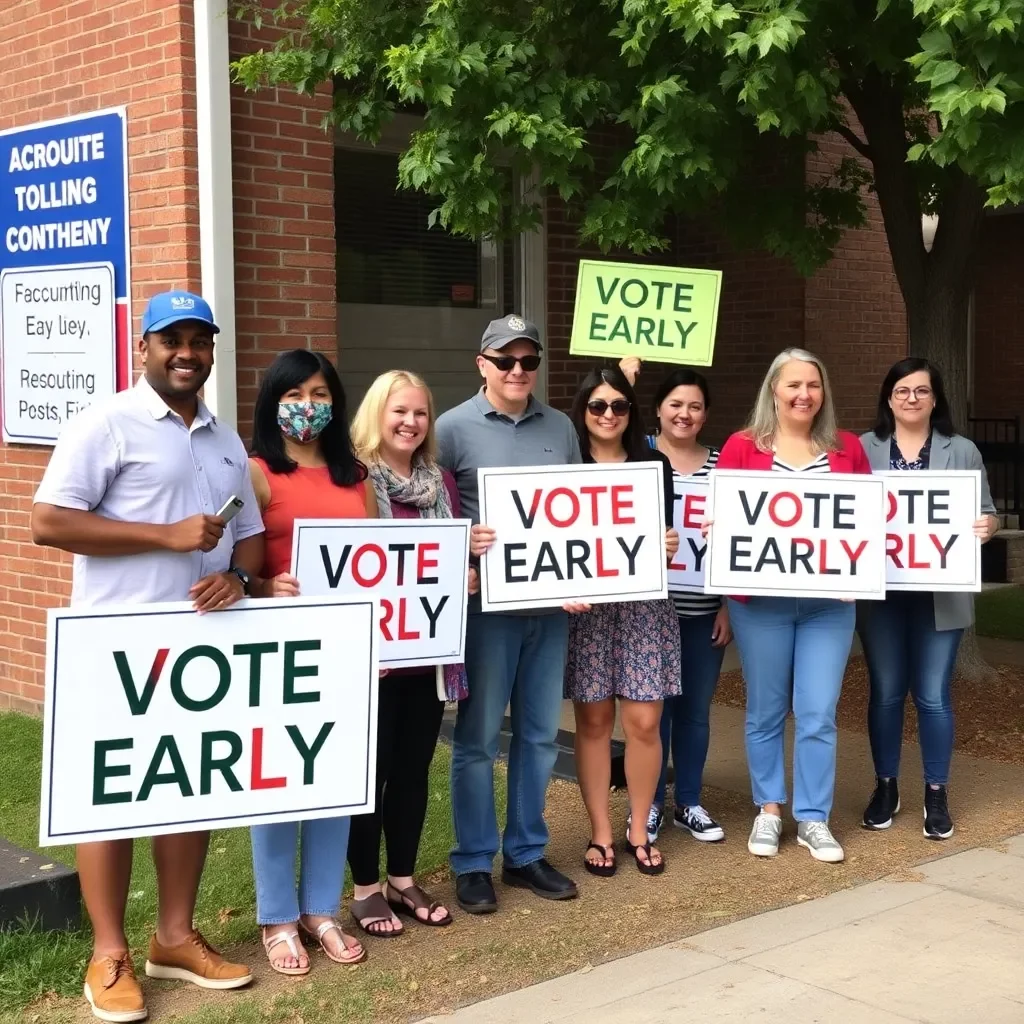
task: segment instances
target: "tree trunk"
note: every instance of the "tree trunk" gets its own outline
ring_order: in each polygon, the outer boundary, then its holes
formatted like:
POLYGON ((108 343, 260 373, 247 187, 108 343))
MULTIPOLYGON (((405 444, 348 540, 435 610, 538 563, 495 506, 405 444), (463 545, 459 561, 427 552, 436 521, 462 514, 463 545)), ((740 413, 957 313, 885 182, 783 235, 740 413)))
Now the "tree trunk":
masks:
POLYGON ((974 626, 965 631, 961 645, 959 649, 955 671, 955 676, 969 683, 991 683, 998 679, 998 672, 985 661, 982 655, 974 626))

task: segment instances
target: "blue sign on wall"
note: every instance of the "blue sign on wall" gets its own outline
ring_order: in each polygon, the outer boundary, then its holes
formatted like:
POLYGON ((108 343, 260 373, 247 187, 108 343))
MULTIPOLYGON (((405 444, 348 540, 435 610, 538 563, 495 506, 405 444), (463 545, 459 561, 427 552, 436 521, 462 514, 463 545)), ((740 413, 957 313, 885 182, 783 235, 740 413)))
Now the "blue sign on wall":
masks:
POLYGON ((127 122, 123 107, 0 132, 0 347, 3 441, 54 444, 63 426, 83 407, 128 385, 130 369, 130 249, 128 221, 127 122))

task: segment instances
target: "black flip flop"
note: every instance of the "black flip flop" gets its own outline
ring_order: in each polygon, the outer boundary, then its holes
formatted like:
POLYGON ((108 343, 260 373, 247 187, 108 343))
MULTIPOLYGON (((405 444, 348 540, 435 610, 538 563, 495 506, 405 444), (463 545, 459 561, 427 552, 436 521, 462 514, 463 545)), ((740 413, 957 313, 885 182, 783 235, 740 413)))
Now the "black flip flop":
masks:
POLYGON ((634 857, 637 868, 642 874, 651 876, 660 875, 665 869, 665 860, 663 855, 661 855, 661 861, 656 864, 652 862, 652 857, 651 852, 652 844, 648 842, 638 846, 634 846, 631 842, 627 841, 626 845, 628 850, 634 857), (642 849, 647 855, 647 862, 642 861, 638 855, 642 849))
POLYGON ((611 877, 616 873, 617 863, 614 856, 615 852, 614 843, 607 846, 602 846, 590 841, 585 852, 583 863, 585 870, 598 877, 611 877), (603 865, 587 859, 586 854, 591 849, 597 850, 606 861, 611 859, 612 863, 603 865))

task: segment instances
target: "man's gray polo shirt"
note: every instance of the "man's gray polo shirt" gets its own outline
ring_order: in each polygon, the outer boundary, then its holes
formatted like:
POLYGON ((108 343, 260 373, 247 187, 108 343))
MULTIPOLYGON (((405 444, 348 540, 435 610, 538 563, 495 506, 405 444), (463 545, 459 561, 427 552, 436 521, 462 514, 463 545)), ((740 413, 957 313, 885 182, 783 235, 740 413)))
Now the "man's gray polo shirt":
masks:
POLYGON ((439 417, 436 427, 441 465, 454 475, 459 491, 462 515, 479 523, 478 469, 493 467, 523 467, 580 464, 582 460, 576 430, 566 415, 530 397, 524 415, 517 421, 493 408, 481 389, 475 396, 439 417))

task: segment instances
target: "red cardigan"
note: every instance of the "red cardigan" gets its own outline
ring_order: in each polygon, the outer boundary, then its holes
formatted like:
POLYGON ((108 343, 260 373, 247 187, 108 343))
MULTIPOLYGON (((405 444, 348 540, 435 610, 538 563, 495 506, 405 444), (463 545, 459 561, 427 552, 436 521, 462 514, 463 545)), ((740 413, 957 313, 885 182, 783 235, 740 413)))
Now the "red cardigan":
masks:
MULTIPOLYGON (((771 471, 774 456, 772 452, 765 452, 757 448, 751 437, 741 431, 730 436, 721 449, 716 469, 771 471)), ((858 436, 850 432, 839 430, 837 436, 840 449, 828 453, 830 472, 871 474, 872 470, 865 451, 858 436)), ((733 599, 744 603, 750 600, 748 596, 733 595, 733 599)))
MULTIPOLYGON (((730 436, 721 450, 716 468, 771 471, 774 453, 759 450, 750 436, 741 431, 730 436)), ((836 434, 840 449, 827 453, 831 473, 857 473, 868 474, 872 472, 869 461, 859 438, 853 433, 841 430, 836 434)))

